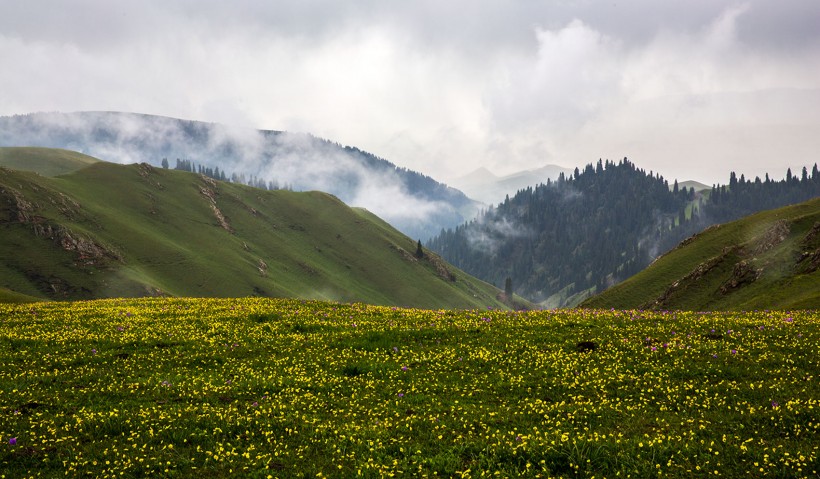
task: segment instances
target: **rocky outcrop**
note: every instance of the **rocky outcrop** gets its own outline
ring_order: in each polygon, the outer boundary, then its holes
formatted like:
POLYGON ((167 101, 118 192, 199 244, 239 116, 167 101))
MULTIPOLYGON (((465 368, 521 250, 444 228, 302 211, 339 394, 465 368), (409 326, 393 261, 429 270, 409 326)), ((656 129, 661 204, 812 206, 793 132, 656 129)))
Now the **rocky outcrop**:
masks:
POLYGON ((227 218, 220 209, 217 204, 216 199, 219 194, 216 181, 204 175, 200 175, 203 185, 199 187, 199 191, 202 196, 206 198, 211 209, 220 226, 225 230, 232 234, 235 233, 227 218))
POLYGON ((749 254, 756 256, 765 253, 781 243, 787 238, 790 232, 790 224, 784 220, 776 220, 764 233, 753 240, 749 246, 749 254))
POLYGON ((763 268, 755 268, 750 261, 742 260, 735 264, 730 278, 720 286, 719 290, 724 295, 745 285, 751 284, 759 278, 763 272, 763 268))
MULTIPOLYGON (((5 200, 7 207, 5 221, 29 226, 36 237, 50 240, 56 245, 65 251, 75 253, 77 266, 100 266, 104 263, 111 260, 123 262, 122 255, 113 248, 105 246, 90 237, 73 231, 67 226, 52 222, 37 214, 40 207, 34 202, 30 201, 18 190, 8 187, 0 187, 0 194, 5 200)), ((47 199, 66 219, 76 219, 82 216, 80 204, 61 193, 53 193, 47 199)))
POLYGON ((726 260, 729 255, 737 252, 738 247, 730 247, 724 249, 721 254, 710 259, 700 264, 688 274, 668 287, 660 296, 653 301, 641 306, 644 309, 663 309, 668 305, 671 298, 679 291, 698 281, 726 260))

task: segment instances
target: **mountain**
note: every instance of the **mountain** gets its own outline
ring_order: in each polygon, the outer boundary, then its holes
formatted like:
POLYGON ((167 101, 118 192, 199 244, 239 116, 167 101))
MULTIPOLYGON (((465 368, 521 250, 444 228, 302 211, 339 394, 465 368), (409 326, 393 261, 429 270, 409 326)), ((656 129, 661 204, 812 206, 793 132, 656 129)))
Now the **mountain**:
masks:
POLYGON ((80 112, 76 113, 41 113, 0 117, 0 146, 34 146, 74 150, 115 163, 146 163, 159 167, 165 159, 173 168, 179 159, 197 165, 198 169, 219 169, 235 182, 303 191, 317 190, 333 194, 349 205, 365 207, 411 237, 425 240, 445 229, 455 226, 474 216, 480 206, 462 193, 420 173, 401 168, 383 159, 354 147, 344 146, 306 134, 237 128, 216 124, 131 113, 109 112, 80 112))
POLYGON ((514 292, 545 307, 571 306, 641 271, 662 253, 672 248, 683 239, 715 223, 730 221, 760 211, 803 201, 820 195, 820 174, 815 166, 810 175, 805 167, 800 178, 788 171, 785 180, 773 181, 768 178, 750 180, 731 172, 729 184, 699 192, 691 188, 672 185, 658 174, 648 173, 625 159, 617 164, 608 160, 576 170, 569 176, 560 175, 558 180, 523 190, 481 214, 474 220, 444 232, 428 242, 428 246, 454 265, 479 278, 500 286, 510 277, 514 292))
POLYGON ((661 257, 645 270, 631 278, 584 302, 581 306, 593 308, 693 310, 820 309, 820 197, 804 203, 758 213, 743 219, 710 228, 684 241, 677 247, 661 257))
POLYGON ((367 210, 349 207, 331 194, 316 192, 268 191, 212 179, 197 174, 153 167, 145 163, 125 165, 96 161, 61 150, 18 148, 0 148, 0 165, 17 165, 26 160, 34 171, 64 173, 50 178, 39 173, 1 167, 0 175, 0 297, 15 294, 58 300, 151 295, 197 296, 278 296, 328 299, 431 308, 503 307, 499 290, 463 273, 427 250, 419 258, 416 240, 408 238, 367 210))
POLYGON ((495 204, 504 200, 505 196, 514 194, 520 190, 550 181, 555 181, 561 173, 568 174, 573 170, 554 165, 547 165, 540 168, 522 171, 500 177, 483 167, 452 181, 453 185, 468 196, 487 204, 495 204))
POLYGON ((686 180, 688 181, 683 181, 679 183, 679 188, 685 187, 693 190, 696 192, 700 192, 705 190, 709 190, 711 187, 702 183, 692 180, 686 180))

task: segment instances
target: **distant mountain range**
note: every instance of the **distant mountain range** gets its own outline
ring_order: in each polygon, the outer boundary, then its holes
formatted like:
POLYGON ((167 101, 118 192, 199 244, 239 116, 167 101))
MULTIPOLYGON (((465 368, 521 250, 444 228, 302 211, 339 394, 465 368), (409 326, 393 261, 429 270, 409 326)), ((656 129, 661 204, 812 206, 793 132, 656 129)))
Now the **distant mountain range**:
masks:
POLYGON ((49 299, 60 300, 161 295, 238 297, 250 295, 324 299, 431 308, 506 308, 501 291, 460 271, 398 231, 366 210, 351 208, 325 192, 269 191, 212 179, 202 175, 151 166, 146 163, 123 165, 105 162, 75 152, 43 148, 0 148, 0 300, 49 299))
POLYGON ((520 190, 550 181, 555 181, 561 173, 568 174, 573 170, 555 165, 547 165, 540 168, 522 171, 504 176, 497 176, 484 167, 479 168, 468 174, 455 179, 449 182, 456 188, 462 191, 469 197, 489 205, 493 205, 503 201, 506 196, 513 196, 520 190))
POLYGON ((374 155, 350 146, 344 146, 306 134, 237 128, 216 124, 131 113, 107 112, 81 112, 77 113, 41 113, 0 117, 0 146, 34 146, 74 150, 108 161, 120 163, 146 163, 159 167, 164 158, 172 168, 182 159, 202 168, 219 169, 229 177, 240 178, 246 183, 305 191, 317 190, 333 194, 349 205, 366 208, 411 237, 425 240, 444 229, 453 227, 473 217, 481 206, 461 192, 420 173, 402 168, 374 155))

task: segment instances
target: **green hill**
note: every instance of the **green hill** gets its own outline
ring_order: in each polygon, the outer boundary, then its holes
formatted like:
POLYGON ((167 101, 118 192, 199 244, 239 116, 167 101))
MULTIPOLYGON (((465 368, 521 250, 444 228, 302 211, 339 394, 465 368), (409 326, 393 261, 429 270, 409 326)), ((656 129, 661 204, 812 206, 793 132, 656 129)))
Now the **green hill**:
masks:
MULTIPOLYGON (((249 295, 325 299, 432 308, 504 306, 496 299, 500 291, 459 271, 429 252, 417 259, 415 242, 366 211, 349 208, 333 195, 317 192, 264 191, 180 171, 158 169, 145 164, 121 165, 104 162, 91 162, 83 168, 54 178, 7 168, 0 168, 0 286, 24 295, 58 300, 151 295, 239 297, 249 295)), ((23 157, 36 157, 40 170, 54 172, 67 154, 61 150, 4 150, 5 165, 19 165, 23 157)))
POLYGON ((732 310, 820 308, 820 197, 804 203, 759 213, 734 222, 712 227, 682 242, 679 246, 660 258, 644 271, 584 302, 582 307, 599 308, 620 308, 706 310, 732 310))
POLYGON ((34 147, 0 147, 0 165, 13 169, 36 172, 42 175, 51 177, 66 174, 83 168, 99 161, 95 158, 74 151, 34 147))

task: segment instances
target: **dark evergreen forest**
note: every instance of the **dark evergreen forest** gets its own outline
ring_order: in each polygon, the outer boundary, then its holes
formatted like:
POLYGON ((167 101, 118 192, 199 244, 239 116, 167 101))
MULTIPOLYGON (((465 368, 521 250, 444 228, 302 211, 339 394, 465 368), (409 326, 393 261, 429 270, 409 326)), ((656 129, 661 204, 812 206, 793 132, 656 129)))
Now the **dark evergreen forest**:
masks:
POLYGON ((475 220, 441 233, 427 243, 427 247, 440 253, 445 259, 469 273, 500 287, 511 277, 514 293, 536 302, 547 301, 550 306, 575 304, 587 296, 623 280, 643 269, 661 254, 677 245, 683 239, 713 224, 734 220, 755 212, 804 201, 820 194, 820 177, 816 165, 810 173, 804 168, 800 177, 787 172, 785 180, 757 179, 751 181, 731 173, 729 184, 701 192, 679 187, 676 181, 671 185, 660 175, 640 169, 625 158, 619 162, 599 161, 558 180, 523 190, 494 207, 482 212, 475 220))

